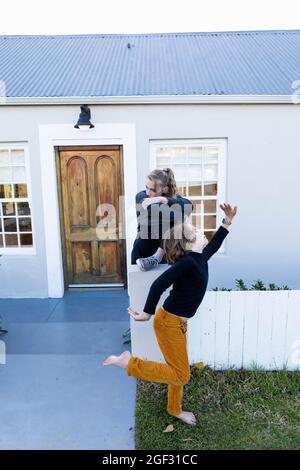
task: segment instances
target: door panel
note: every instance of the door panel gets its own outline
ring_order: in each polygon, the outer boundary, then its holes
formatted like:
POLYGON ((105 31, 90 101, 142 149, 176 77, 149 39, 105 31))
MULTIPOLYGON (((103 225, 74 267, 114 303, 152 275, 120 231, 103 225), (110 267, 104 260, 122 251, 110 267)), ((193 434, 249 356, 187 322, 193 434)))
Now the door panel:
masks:
POLYGON ((121 236, 124 232, 122 213, 119 219, 119 197, 123 195, 123 171, 120 147, 90 149, 85 147, 84 150, 77 148, 67 149, 59 148, 59 162, 61 207, 64 230, 64 260, 66 284, 102 284, 125 283, 125 243, 121 236), (112 210, 105 207, 99 210, 99 204, 112 204, 112 210), (115 228, 107 226, 109 222, 115 222, 115 228))

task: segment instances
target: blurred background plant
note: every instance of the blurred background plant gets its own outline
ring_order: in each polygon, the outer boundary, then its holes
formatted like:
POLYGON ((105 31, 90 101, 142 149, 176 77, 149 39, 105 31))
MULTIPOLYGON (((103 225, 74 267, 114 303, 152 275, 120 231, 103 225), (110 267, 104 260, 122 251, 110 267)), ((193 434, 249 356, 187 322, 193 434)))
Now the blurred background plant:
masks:
MULTIPOLYGON (((278 286, 274 283, 269 283, 268 287, 265 286, 262 280, 258 279, 254 282, 250 288, 247 287, 245 283, 242 279, 236 279, 235 282, 237 290, 242 291, 256 290, 263 291, 287 290, 290 290, 288 286, 284 285, 281 287, 278 286)), ((217 287, 212 289, 214 291, 231 291, 234 289, 229 289, 224 287, 220 288, 217 287)))
POLYGON ((123 340, 124 338, 123 344, 126 344, 131 345, 131 331, 129 327, 123 335, 123 340))

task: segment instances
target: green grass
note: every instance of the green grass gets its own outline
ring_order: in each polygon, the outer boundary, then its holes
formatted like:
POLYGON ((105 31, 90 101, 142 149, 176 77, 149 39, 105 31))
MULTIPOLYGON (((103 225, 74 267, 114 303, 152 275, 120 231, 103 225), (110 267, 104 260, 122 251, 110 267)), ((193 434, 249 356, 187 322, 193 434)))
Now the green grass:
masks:
POLYGON ((197 423, 196 427, 191 427, 168 415, 166 411, 167 395, 167 386, 159 384, 138 381, 136 413, 136 449, 148 450, 255 449, 300 449, 300 371, 265 372, 258 369, 250 371, 242 370, 213 371, 207 367, 200 369, 192 367, 192 375, 190 383, 184 388, 184 410, 193 411, 197 418, 197 423), (174 431, 170 433, 163 432, 169 424, 174 424, 174 431))

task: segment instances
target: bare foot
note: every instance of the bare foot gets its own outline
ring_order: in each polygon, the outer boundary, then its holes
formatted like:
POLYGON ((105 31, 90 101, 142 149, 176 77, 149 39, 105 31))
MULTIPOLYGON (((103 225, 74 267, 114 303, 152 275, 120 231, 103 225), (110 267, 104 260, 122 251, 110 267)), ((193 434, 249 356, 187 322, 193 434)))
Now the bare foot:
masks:
POLYGON ((182 411, 179 415, 175 416, 177 418, 181 420, 187 424, 192 425, 192 426, 196 425, 196 418, 194 414, 192 412, 182 411))
POLYGON ((132 356, 130 352, 129 351, 125 351, 120 355, 119 356, 113 355, 109 356, 103 361, 102 365, 105 366, 109 365, 113 365, 124 368, 126 369, 129 361, 132 356))

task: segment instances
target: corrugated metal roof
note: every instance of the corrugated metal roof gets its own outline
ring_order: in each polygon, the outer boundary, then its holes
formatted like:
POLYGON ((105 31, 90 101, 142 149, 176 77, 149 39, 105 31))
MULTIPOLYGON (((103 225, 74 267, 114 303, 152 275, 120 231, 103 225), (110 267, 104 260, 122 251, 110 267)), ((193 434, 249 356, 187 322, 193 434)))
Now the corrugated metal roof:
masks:
POLYGON ((7 97, 63 97, 88 96, 103 97, 107 96, 216 95, 292 95, 292 82, 300 78, 300 30, 276 30, 266 31, 208 32, 119 35, 68 35, 46 36, 0 36, 0 81, 7 97))

